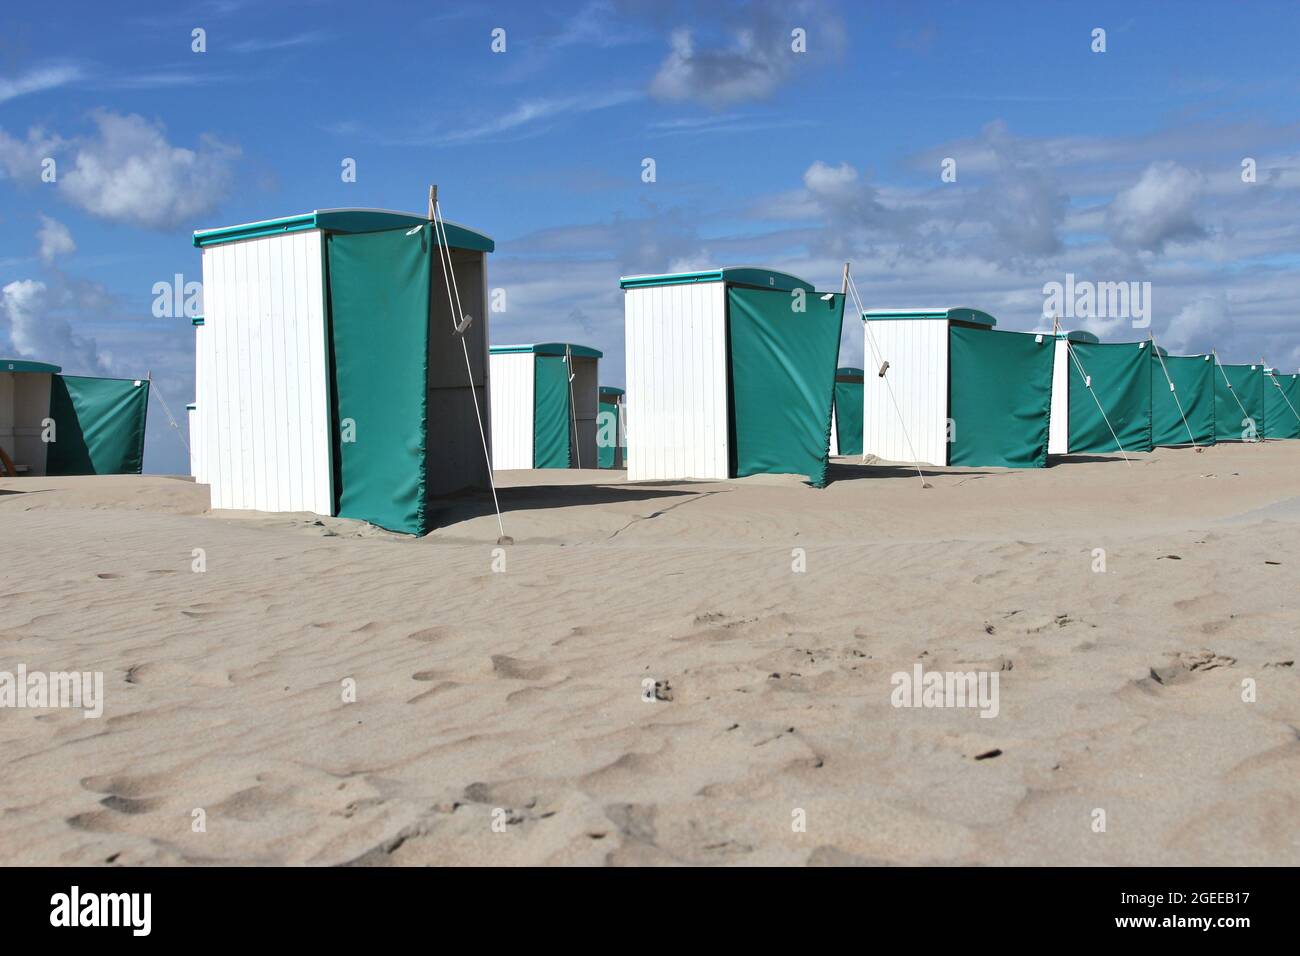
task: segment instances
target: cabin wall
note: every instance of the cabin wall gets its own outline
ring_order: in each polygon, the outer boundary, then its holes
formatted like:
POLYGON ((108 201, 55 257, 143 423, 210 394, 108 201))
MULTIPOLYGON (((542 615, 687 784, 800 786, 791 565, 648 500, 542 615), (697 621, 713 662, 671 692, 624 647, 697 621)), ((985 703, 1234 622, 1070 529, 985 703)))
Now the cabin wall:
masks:
POLYGON ((633 288, 625 291, 626 391, 635 398, 635 418, 628 427, 628 480, 726 479, 730 474, 726 292, 723 282, 633 288))
POLYGON ((198 402, 198 397, 207 388, 213 374, 212 367, 213 356, 206 325, 194 326, 195 344, 195 408, 189 411, 189 433, 191 473, 197 483, 208 483, 205 467, 205 455, 209 442, 203 415, 204 409, 198 402))
POLYGON ((598 360, 590 357, 572 356, 574 421, 576 426, 578 454, 574 458, 574 464, 584 468, 598 468, 597 417, 599 409, 598 360))
POLYGON ((199 339, 196 405, 202 444, 201 456, 213 508, 332 513, 331 423, 324 292, 322 232, 314 230, 213 245, 202 249, 205 324, 199 339))
POLYGON ((426 444, 428 465, 426 496, 444 495, 467 487, 487 487, 488 477, 475 399, 490 443, 490 364, 488 358, 489 329, 486 254, 471 250, 451 249, 452 270, 462 315, 473 317, 465 336, 474 383, 471 391, 461 337, 454 332, 453 311, 449 301, 443 262, 435 252, 431 278, 426 444))
POLYGON ((491 373, 490 382, 491 434, 494 470, 532 469, 534 464, 534 411, 535 355, 530 351, 492 354, 490 358, 491 373))
POLYGON ((16 465, 27 469, 20 474, 31 476, 45 476, 48 446, 42 439, 43 421, 49 417, 52 375, 47 373, 19 372, 2 372, 0 376, 0 444, 16 465))
POLYGON ((944 320, 901 320, 864 321, 863 453, 888 461, 921 463, 944 467, 948 462, 947 422, 948 416, 948 389, 949 323, 944 320), (887 381, 898 403, 896 408, 885 379, 878 376, 880 361, 888 361, 887 381))

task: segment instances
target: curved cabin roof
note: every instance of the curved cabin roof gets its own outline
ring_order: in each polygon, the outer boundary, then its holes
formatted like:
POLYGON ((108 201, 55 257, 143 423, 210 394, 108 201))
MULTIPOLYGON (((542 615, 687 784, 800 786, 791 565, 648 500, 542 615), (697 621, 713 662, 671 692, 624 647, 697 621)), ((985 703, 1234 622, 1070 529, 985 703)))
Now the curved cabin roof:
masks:
POLYGON ((530 344, 491 346, 489 350, 491 354, 524 353, 529 353, 552 356, 562 356, 566 355, 566 349, 571 351, 574 356, 599 359, 603 357, 603 353, 596 349, 570 343, 543 343, 539 344, 530 344))
POLYGON ((52 364, 27 360, 11 359, 0 359, 0 372, 50 374, 56 374, 61 372, 61 367, 52 364))
POLYGON ((871 321, 904 320, 940 320, 960 322, 968 324, 985 326, 992 329, 996 324, 995 318, 986 312, 966 307, 944 307, 936 308, 898 309, 886 308, 865 310, 862 318, 871 321))
POLYGON ((1039 329, 1030 334, 1053 336, 1060 339, 1068 339, 1069 341, 1090 344, 1100 344, 1099 338, 1093 333, 1081 330, 1065 330, 1055 333, 1050 329, 1039 329))
POLYGON ((611 386, 599 386, 599 395, 617 396, 621 396, 625 394, 624 389, 611 386))
POLYGON ((843 380, 850 381, 864 378, 864 371, 862 368, 850 367, 841 367, 836 370, 835 377, 837 381, 843 380))
POLYGON ((727 284, 790 291, 800 288, 810 293, 815 292, 814 286, 805 280, 785 272, 754 266, 738 266, 677 273, 629 276, 620 278, 620 287, 626 289, 714 282, 722 282, 727 284))
MULTIPOLYGON (((319 229, 342 234, 368 233, 431 223, 429 219, 415 214, 381 209, 357 208, 316 210, 309 213, 224 227, 194 231, 193 246, 203 247, 241 240, 319 229)), ((445 222, 446 236, 450 247, 493 253, 495 242, 485 234, 451 222, 445 222)))

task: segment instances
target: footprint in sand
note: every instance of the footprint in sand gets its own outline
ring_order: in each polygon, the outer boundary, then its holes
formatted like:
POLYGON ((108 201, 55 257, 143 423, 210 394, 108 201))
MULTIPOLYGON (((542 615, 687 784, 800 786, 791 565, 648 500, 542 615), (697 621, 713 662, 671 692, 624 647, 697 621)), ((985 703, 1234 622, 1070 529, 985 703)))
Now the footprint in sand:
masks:
POLYGON ((1135 683, 1150 689, 1151 682, 1163 686, 1181 683, 1191 678, 1193 674, 1206 672, 1221 667, 1228 667, 1236 664, 1236 659, 1229 656, 1218 654, 1210 650, 1195 651, 1181 651, 1174 655, 1168 664, 1149 668, 1150 677, 1135 683))
POLYGON ((551 671, 548 666, 535 662, 531 662, 505 655, 492 655, 491 660, 494 673, 499 677, 508 679, 537 680, 547 675, 551 671))
POLYGON ((164 801, 157 798, 149 798, 135 799, 114 795, 107 795, 99 801, 101 805, 112 811, 129 815, 135 815, 147 813, 160 807, 164 801))

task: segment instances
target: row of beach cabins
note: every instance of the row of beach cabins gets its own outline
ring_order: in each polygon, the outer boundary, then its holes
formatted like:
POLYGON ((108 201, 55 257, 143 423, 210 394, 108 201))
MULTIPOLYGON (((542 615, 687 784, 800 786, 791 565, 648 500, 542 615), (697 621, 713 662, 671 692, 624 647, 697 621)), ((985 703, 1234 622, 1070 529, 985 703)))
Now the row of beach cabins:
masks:
MULTIPOLYGON (((1151 339, 1104 344, 1088 333, 1056 329, 1028 333, 997 330, 995 317, 971 308, 862 310, 866 370, 838 366, 847 290, 819 294, 811 284, 779 270, 745 267, 624 278, 626 390, 600 385, 600 351, 574 343, 490 346, 486 260, 495 243, 484 234, 436 218, 371 209, 335 209, 194 233, 202 258, 205 308, 195 325, 195 401, 189 408, 191 471, 210 491, 212 508, 312 513, 360 519, 394 531, 421 534, 431 529, 440 497, 489 484, 492 469, 626 467, 628 481, 718 480, 764 473, 797 474, 822 487, 833 455, 935 466, 1046 467, 1050 455, 1120 455, 1171 446, 1300 437, 1300 377, 1256 365, 1223 365, 1214 355, 1170 356, 1151 339)), ((59 380, 57 368, 0 361, 0 447, 16 450, 19 473, 139 473, 149 381, 59 380), (60 419, 78 436, 102 436, 99 462, 83 446, 74 467, 56 464, 32 437, 40 409, 77 405, 76 392, 95 392, 60 419)))

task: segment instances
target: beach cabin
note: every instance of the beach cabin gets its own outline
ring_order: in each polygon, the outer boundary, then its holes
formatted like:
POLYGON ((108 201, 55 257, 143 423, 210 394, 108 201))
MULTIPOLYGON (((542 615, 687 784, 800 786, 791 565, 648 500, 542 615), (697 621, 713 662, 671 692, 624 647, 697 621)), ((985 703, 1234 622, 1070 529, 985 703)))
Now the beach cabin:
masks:
POLYGON ((1044 467, 1046 463, 1053 360, 1050 334, 997 331, 994 317, 977 309, 953 307, 921 309, 874 309, 864 312, 863 453, 888 461, 950 466, 1044 467))
POLYGON ((1263 365, 1226 365, 1216 362, 1215 387, 1215 424, 1217 441, 1258 441, 1266 434, 1265 381, 1263 365))
POLYGON ((624 389, 610 386, 600 386, 599 391, 599 410, 597 422, 597 437, 599 461, 599 468, 626 468, 625 397, 624 389))
POLYGON ((491 346, 493 469, 598 468, 597 426, 598 404, 598 362, 603 354, 596 349, 569 343, 491 346))
POLYGON ((1165 447, 1214 445, 1215 441, 1215 413, 1214 364, 1212 355, 1177 356, 1168 354, 1162 347, 1151 348, 1152 445, 1165 447))
POLYGON ((1152 447, 1152 360, 1149 341, 1126 343, 1100 343, 1092 333, 1073 331, 1056 335, 1053 377, 1053 393, 1049 455, 1107 454, 1150 451, 1152 447))
POLYGON ((835 456, 860 456, 862 452, 862 426, 864 374, 862 368, 842 367, 836 370, 834 393, 834 412, 832 420, 831 444, 830 455, 835 456))
POLYGON ((448 222, 444 249, 430 220, 415 214, 373 209, 330 209, 193 233, 202 257, 204 318, 196 327, 196 391, 193 441, 213 508, 334 515, 364 520, 394 531, 421 534, 430 529, 432 498, 469 487, 486 486, 488 477, 478 415, 487 420, 488 371, 487 254, 495 248, 489 236, 448 222), (468 326, 458 335, 447 289, 452 279, 468 326))
POLYGON ((635 401, 634 420, 628 432, 628 480, 724 479, 766 473, 802 475, 818 488, 825 483, 834 386, 844 301, 841 293, 818 294, 811 283, 787 273, 760 267, 727 267, 690 272, 624 277, 626 388, 635 401))
POLYGON ((0 359, 0 475, 16 476, 141 474, 150 383, 147 379, 120 379, 62 375, 60 366, 28 360, 0 359))
POLYGON ((1300 375, 1279 373, 1272 369, 1266 369, 1264 387, 1264 437, 1268 439, 1291 439, 1300 438, 1300 375))

